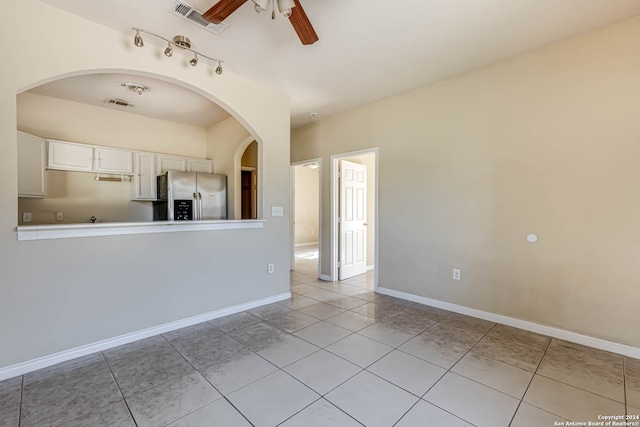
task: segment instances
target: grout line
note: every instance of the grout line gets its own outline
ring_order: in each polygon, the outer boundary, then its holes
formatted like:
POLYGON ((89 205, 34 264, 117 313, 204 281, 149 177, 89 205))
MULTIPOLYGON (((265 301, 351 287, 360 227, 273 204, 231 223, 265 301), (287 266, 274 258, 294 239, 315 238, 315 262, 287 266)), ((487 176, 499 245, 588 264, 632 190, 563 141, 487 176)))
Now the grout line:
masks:
MULTIPOLYGON (((509 424, 509 426, 514 422, 515 417, 518 412, 530 387, 544 359, 551 344, 553 339, 550 339, 544 351, 543 355, 538 364, 519 402, 509 424)), ((558 416, 560 415, 554 414, 552 414, 558 416)), ((563 419, 565 417, 559 417, 563 419)), ((546 412, 550 412, 545 410, 546 412)))
POLYGON ((122 400, 126 407, 135 425, 138 426, 138 424, 125 397, 121 388, 120 385, 116 379, 111 366, 110 365, 108 360, 104 354, 101 350, 101 354, 110 372, 114 382, 116 385, 121 396, 122 396, 122 400))
POLYGON ((22 410, 24 391, 24 375, 22 375, 21 381, 20 400, 19 408, 18 421, 18 427, 20 427, 22 419, 22 410))

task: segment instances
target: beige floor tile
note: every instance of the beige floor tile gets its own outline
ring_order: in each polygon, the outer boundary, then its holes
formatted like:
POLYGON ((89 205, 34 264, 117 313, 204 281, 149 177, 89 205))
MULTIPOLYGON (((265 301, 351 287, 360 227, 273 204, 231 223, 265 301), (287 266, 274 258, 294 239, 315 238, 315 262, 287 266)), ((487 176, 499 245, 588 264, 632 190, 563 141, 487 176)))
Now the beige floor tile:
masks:
POLYGON ((318 322, 319 319, 297 311, 277 316, 270 319, 266 322, 287 332, 292 333, 318 322))
POLYGON ((549 337, 509 326, 498 324, 490 331, 488 335, 508 341, 534 348, 538 350, 545 350, 551 340, 549 337))
POLYGON ((353 332, 324 321, 319 322, 295 332, 294 335, 319 347, 323 348, 353 333, 353 332))
POLYGON ((425 400, 453 414, 478 427, 507 427, 511 420, 519 404, 519 400, 481 384, 463 377, 454 373, 448 373, 424 396, 425 400))
POLYGON ((556 339, 553 339, 547 351, 547 355, 557 353, 562 354, 566 354, 570 353, 576 362, 594 366, 599 366, 621 372, 624 367, 624 357, 620 355, 570 342, 556 339))
POLYGON ((461 419, 423 400, 421 400, 406 414, 403 417, 394 427, 423 427, 432 426, 455 427, 471 427, 472 425, 461 419))
POLYGON ((625 408, 623 404, 612 400, 536 374, 524 398, 524 402, 528 403, 546 411, 556 414, 572 421, 598 421, 598 415, 607 414, 625 414, 625 408))
POLYGON ((441 321, 442 323, 450 325, 461 328, 472 330, 478 332, 486 333, 487 332, 496 325, 495 323, 465 315, 457 313, 452 313, 441 321))
POLYGON ((353 334, 327 347, 326 350, 355 364, 363 368, 365 368, 393 350, 393 348, 363 336, 355 334, 353 334))
POLYGON ((259 351, 256 351, 257 354, 273 364, 281 368, 299 360, 319 350, 319 347, 309 343, 293 335, 286 335, 266 346, 259 351))
POLYGON ((419 399, 415 396, 384 380, 368 372, 363 371, 325 396, 326 399, 353 417, 367 427, 386 427, 391 426, 401 418, 419 399))
POLYGON ((283 371, 277 371, 229 395, 228 398, 232 405, 245 415, 255 427, 273 427, 283 422, 318 399, 319 395, 283 371))
POLYGON ((200 370, 201 374, 225 396, 278 370, 278 368, 269 362, 250 351, 245 351, 243 353, 222 361, 217 362, 200 370))
POLYGON ((535 427, 561 425, 556 423, 566 422, 566 420, 559 416, 552 414, 541 409, 523 402, 522 402, 510 426, 511 427, 535 427))
POLYGON ((484 336, 484 332, 480 332, 468 329, 461 328, 450 324, 446 324, 441 322, 434 325, 426 330, 423 334, 443 342, 450 343, 458 347, 469 349, 475 345, 484 336))
POLYGON ((284 370, 321 395, 324 395, 361 371, 361 368, 327 351, 321 350, 286 367, 284 370))
POLYGON ((624 403, 625 399, 623 372, 622 366, 616 366, 618 363, 604 363, 600 360, 589 357, 576 357, 575 352, 565 352, 563 347, 548 350, 544 357, 536 374, 538 374, 614 400, 624 403))
POLYGON ((486 336, 471 350, 474 352, 532 372, 535 372, 544 354, 543 351, 535 349, 512 342, 496 338, 490 336, 486 336))
POLYGON ((638 378, 640 378, 640 359, 636 359, 628 357, 625 357, 624 360, 625 370, 625 374, 628 376, 632 376, 638 378))
POLYGON ((319 319, 322 320, 332 317, 345 312, 347 310, 331 305, 322 302, 317 303, 299 310, 301 312, 319 319))
POLYGON ((305 307, 316 304, 317 300, 312 299, 296 293, 292 293, 292 297, 284 301, 280 301, 277 303, 286 307, 294 310, 298 310, 305 307))
POLYGON ((295 415, 279 426, 280 427, 344 427, 362 427, 362 425, 342 411, 324 399, 320 399, 295 415))
POLYGON ((326 321, 330 323, 348 330, 355 332, 375 323, 375 320, 371 318, 354 312, 348 311, 326 319, 326 321))
POLYGON ((224 399, 220 399, 186 416, 175 422, 168 425, 167 427, 200 427, 204 426, 209 427, 251 427, 251 424, 228 402, 224 399))
POLYGON ((499 361, 474 353, 469 353, 452 368, 453 372, 500 391, 518 399, 522 398, 533 376, 533 373, 499 361))
POLYGON ((392 347, 396 347, 404 343, 415 336, 416 334, 390 325, 378 322, 356 332, 359 334, 375 340, 392 347))
POLYGON ((410 392, 419 397, 423 396, 447 371, 440 367, 400 351, 395 350, 367 368, 368 371, 410 392))
POLYGON ((626 385, 626 404, 636 409, 634 414, 640 414, 640 378, 633 377, 627 376, 625 381, 626 385))
POLYGON ((449 343, 443 342, 422 334, 413 338, 398 348, 400 350, 427 361, 435 364, 446 369, 450 368, 459 360, 463 357, 467 350, 449 343))

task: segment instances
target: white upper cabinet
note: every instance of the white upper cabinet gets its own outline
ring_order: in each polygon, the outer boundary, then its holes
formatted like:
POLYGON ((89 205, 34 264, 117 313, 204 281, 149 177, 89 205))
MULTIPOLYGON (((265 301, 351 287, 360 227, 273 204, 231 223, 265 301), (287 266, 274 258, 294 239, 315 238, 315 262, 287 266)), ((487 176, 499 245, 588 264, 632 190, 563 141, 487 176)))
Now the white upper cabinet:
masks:
POLYGON ((211 160, 203 159, 187 159, 188 167, 188 172, 205 173, 209 174, 213 173, 213 163, 211 160))
POLYGON ((97 172, 131 174, 133 171, 133 153, 130 151, 99 147, 94 147, 94 171, 97 172))
POLYGON ((134 155, 134 167, 133 184, 132 191, 133 189, 132 200, 156 200, 156 155, 152 153, 135 152, 134 155))
POLYGON ((18 144, 17 148, 18 154, 18 197, 46 198, 45 164, 46 152, 46 140, 35 136, 24 133, 19 131, 17 138, 18 144))
POLYGON ((93 147, 87 145, 49 140, 48 143, 48 158, 47 167, 51 169, 92 172, 93 170, 93 147))
POLYGON ((175 156, 159 154, 156 157, 156 161, 157 175, 161 175, 169 171, 187 172, 187 158, 175 156))

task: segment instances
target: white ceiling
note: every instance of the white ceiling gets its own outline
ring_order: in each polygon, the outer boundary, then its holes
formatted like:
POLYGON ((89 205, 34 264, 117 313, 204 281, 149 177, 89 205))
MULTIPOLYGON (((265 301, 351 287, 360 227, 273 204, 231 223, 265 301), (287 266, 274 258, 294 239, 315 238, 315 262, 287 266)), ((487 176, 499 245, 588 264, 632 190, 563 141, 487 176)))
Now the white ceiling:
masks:
POLYGON ((85 75, 66 78, 51 82, 29 90, 33 93, 126 112, 206 128, 230 116, 227 112, 201 95, 175 84, 153 78, 124 74, 105 73, 85 75), (150 88, 141 95, 131 92, 128 88, 120 86, 126 82, 132 82, 141 84, 150 88), (104 103, 107 98, 114 98, 124 100, 136 106, 133 108, 104 103))
MULTIPOLYGON (((536 49, 640 14, 640 0, 300 0, 319 37, 319 42, 303 47, 288 21, 279 15, 273 22, 267 13, 255 14, 250 0, 225 21, 230 27, 220 35, 213 35, 190 22, 168 13, 174 0, 40 0, 49 4, 131 35, 133 41, 132 25, 169 38, 181 33, 191 39, 193 48, 207 55, 224 60, 226 71, 282 89, 291 96, 292 128, 309 123, 309 113, 314 112, 321 118, 407 91, 536 49)), ((205 12, 216 0, 186 0, 193 6, 205 12)))

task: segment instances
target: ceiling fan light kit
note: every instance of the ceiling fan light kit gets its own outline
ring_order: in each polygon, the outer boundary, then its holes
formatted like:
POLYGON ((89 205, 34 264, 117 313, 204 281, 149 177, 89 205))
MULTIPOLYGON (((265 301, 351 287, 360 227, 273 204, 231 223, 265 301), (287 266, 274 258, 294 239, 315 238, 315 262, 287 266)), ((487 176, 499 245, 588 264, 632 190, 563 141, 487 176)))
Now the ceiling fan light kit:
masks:
POLYGON ((218 75, 222 74, 223 70, 221 65, 224 61, 205 55, 191 48, 191 41, 185 36, 179 35, 170 40, 158 35, 139 28, 132 27, 132 30, 136 31, 134 38, 134 44, 138 47, 143 47, 144 43, 140 33, 160 39, 167 43, 167 47, 164 51, 164 55, 171 58, 173 54, 173 46, 194 53, 194 57, 188 62, 191 66, 195 67, 199 62, 200 57, 204 58, 212 62, 217 63, 217 67, 215 69, 215 73, 218 75))
MULTIPOLYGON (((272 18, 275 19, 275 10, 276 2, 279 11, 283 16, 289 19, 303 45, 311 45, 318 41, 319 39, 303 8, 298 0, 251 0, 253 4, 255 11, 259 13, 267 10, 271 6, 273 7, 272 18)), ((206 21, 213 24, 220 24, 248 0, 220 0, 201 16, 206 21)))

